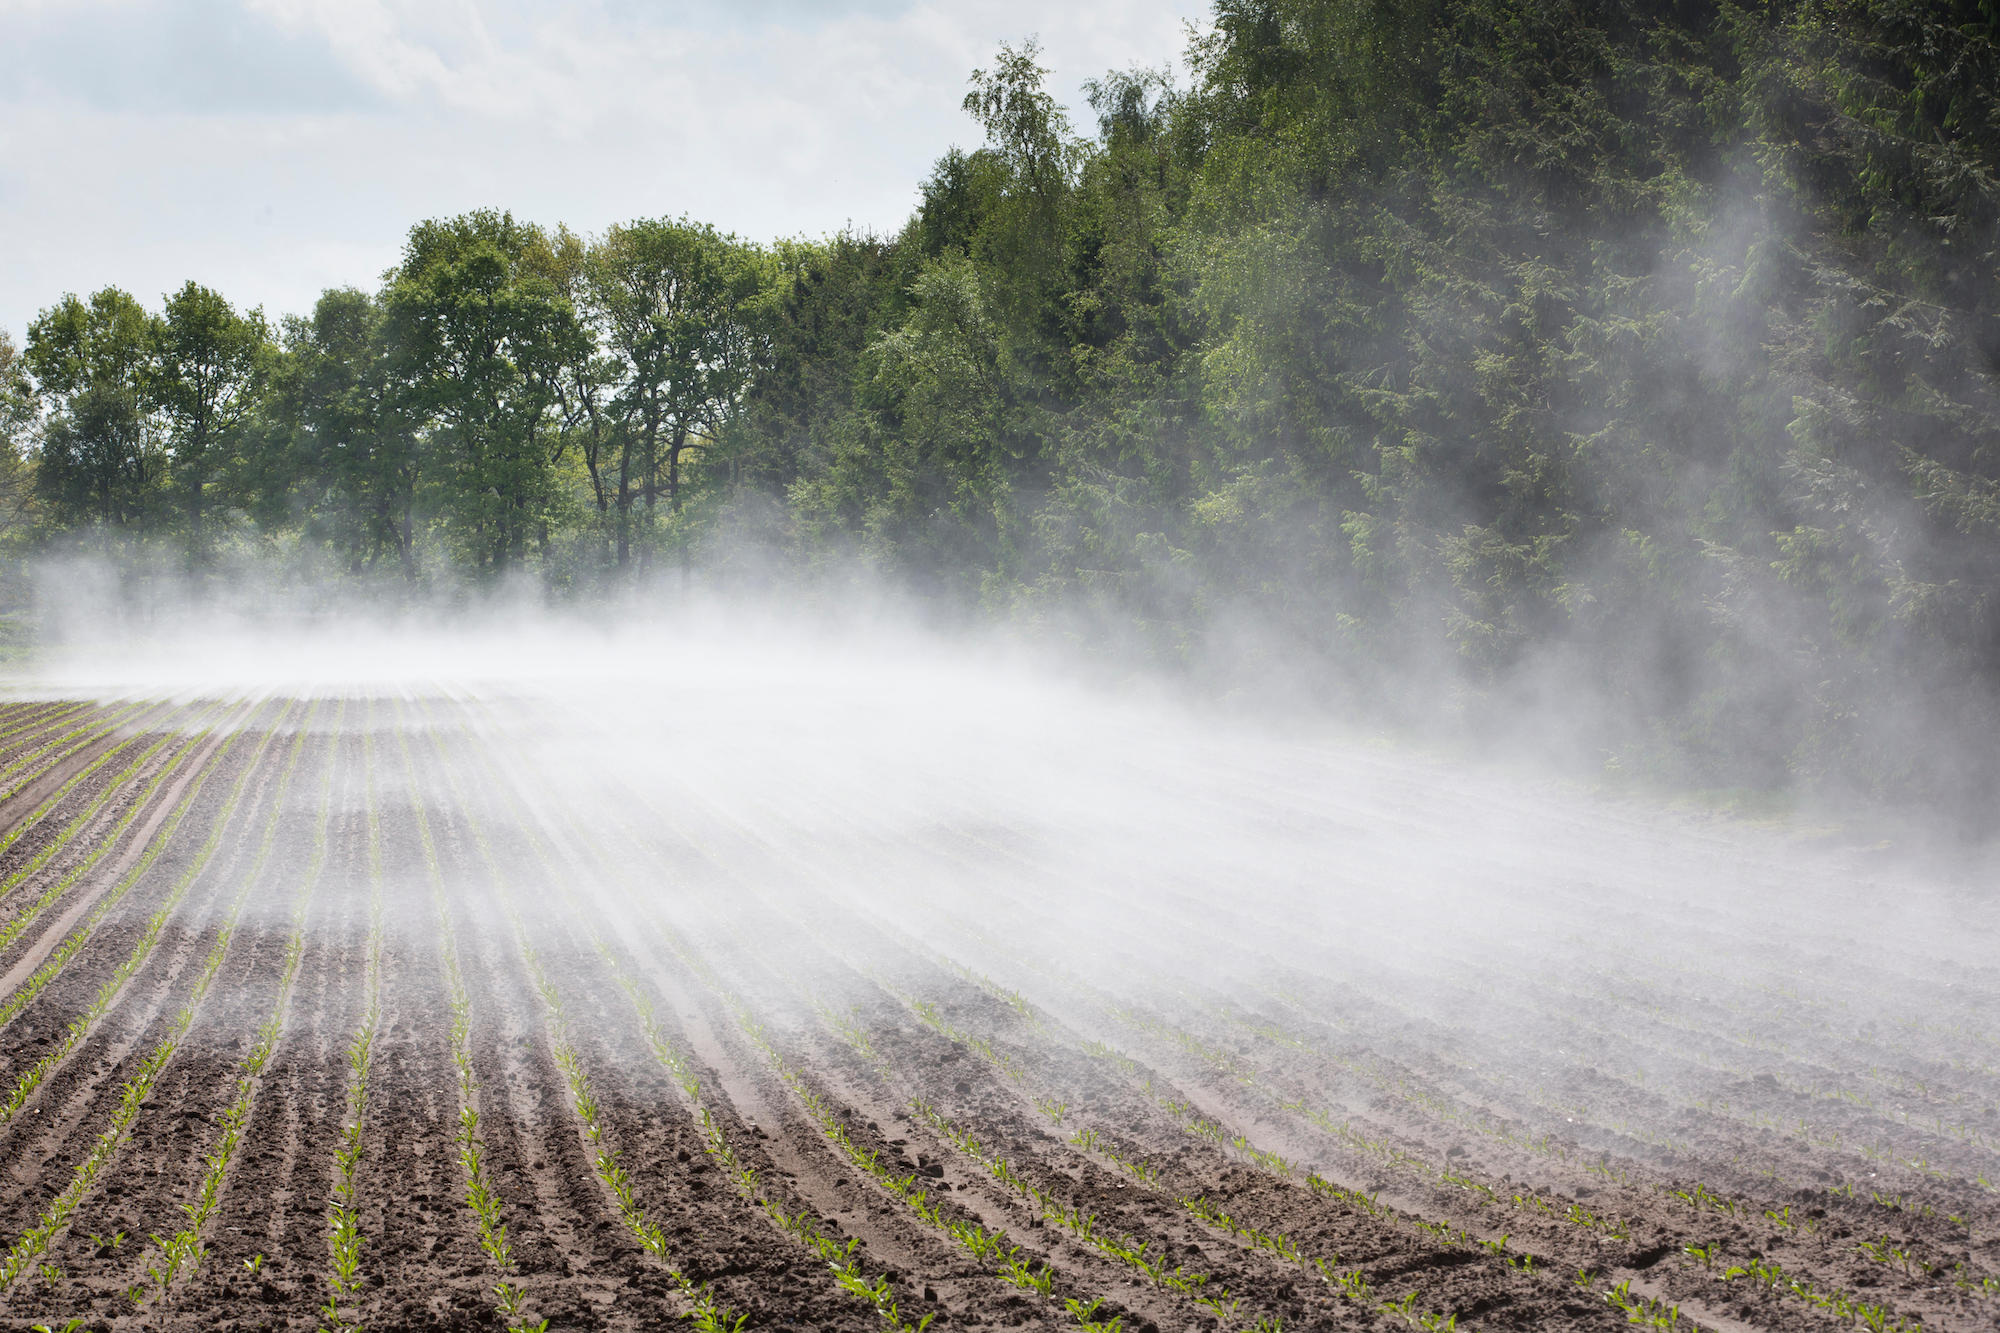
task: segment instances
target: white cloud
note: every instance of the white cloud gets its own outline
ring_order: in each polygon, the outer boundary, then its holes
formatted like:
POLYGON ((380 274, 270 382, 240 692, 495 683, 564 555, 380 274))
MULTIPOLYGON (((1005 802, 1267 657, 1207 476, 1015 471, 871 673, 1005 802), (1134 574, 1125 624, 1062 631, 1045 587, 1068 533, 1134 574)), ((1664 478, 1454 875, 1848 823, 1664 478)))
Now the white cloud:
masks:
POLYGON ((562 7, 449 0, 206 0, 175 6, 115 0, 60 6, 0 2, 0 21, 22 37, 0 64, 0 323, 17 331, 63 292, 121 284, 149 303, 190 276, 274 313, 304 310, 327 284, 372 285, 415 220, 486 205, 590 231, 635 216, 686 213, 754 238, 900 225, 914 203, 916 186, 945 147, 977 138, 958 106, 968 73, 1004 41, 1039 35, 1059 94, 1077 105, 1080 82, 1113 67, 1163 63, 1180 55, 1183 22, 1206 12, 1205 0, 1062 5, 1039 0, 862 0, 842 5, 779 0, 732 6, 709 0, 667 8, 620 0, 562 7))

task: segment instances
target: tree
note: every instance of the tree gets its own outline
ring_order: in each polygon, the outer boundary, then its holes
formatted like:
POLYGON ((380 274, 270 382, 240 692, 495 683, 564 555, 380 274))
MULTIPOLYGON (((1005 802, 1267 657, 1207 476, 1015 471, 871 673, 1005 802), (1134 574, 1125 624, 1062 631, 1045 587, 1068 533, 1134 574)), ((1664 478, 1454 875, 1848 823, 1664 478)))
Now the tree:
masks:
POLYGON ((129 389, 115 384, 92 385, 74 396, 67 409, 52 418, 45 430, 37 473, 37 493, 59 526, 97 526, 107 529, 136 529, 151 515, 149 501, 160 479, 162 456, 149 439, 139 401, 129 389))
POLYGON ((417 578, 415 493, 417 460, 403 389, 392 374, 382 305, 366 293, 350 288, 325 291, 308 318, 285 321, 282 356, 274 364, 262 455, 254 462, 260 517, 271 528, 298 519, 307 537, 330 546, 350 573, 360 574, 388 560, 407 581, 417 578))
POLYGON ((781 499, 805 471, 822 468, 854 407, 863 357, 885 329, 898 322, 911 303, 909 266, 927 250, 914 221, 903 240, 893 241, 845 232, 820 242, 790 241, 772 248, 768 282, 754 305, 752 340, 757 358, 723 449, 703 456, 705 462, 722 464, 731 485, 749 487, 781 499))
POLYGON ((61 528, 97 526, 107 529, 136 530, 155 515, 154 496, 165 473, 165 459, 146 411, 151 323, 140 304, 121 289, 105 288, 85 302, 70 294, 30 324, 25 358, 46 403, 53 409, 44 431, 36 478, 37 496, 46 502, 49 521, 61 528))
MULTIPOLYGON (((939 205, 965 189, 954 178, 970 174, 969 188, 980 215, 968 252, 980 262, 990 301, 1010 335, 1013 355, 1039 373, 1062 366, 1068 313, 1062 299, 1068 255, 1066 227, 1078 171, 1087 154, 1087 145, 1073 134, 1066 113, 1043 86, 1050 71, 1038 64, 1039 47, 1031 40, 1019 48, 1002 45, 991 69, 974 70, 962 107, 984 128, 988 143, 962 167, 954 168, 948 159, 933 182, 954 192, 937 196, 939 205)), ((963 214, 967 205, 953 202, 950 212, 963 214)))
POLYGON ((149 351, 150 319, 139 303, 123 290, 107 287, 85 301, 69 294, 30 324, 25 358, 42 394, 59 407, 91 385, 118 384, 137 393, 142 387, 149 351))
POLYGON ((162 314, 151 322, 147 397, 162 419, 173 485, 179 497, 185 540, 192 561, 205 560, 208 549, 208 512, 212 489, 231 465, 230 452, 259 398, 262 378, 268 368, 270 338, 261 310, 239 315, 222 295, 191 281, 167 299, 162 314))
POLYGON ((847 430, 836 433, 826 466, 794 487, 794 502, 809 525, 856 530, 874 553, 889 559, 921 585, 950 586, 967 570, 985 570, 1003 555, 1001 533, 1008 507, 1008 390, 1000 363, 997 327, 984 299, 972 260, 954 253, 926 264, 910 288, 911 305, 905 320, 876 339, 859 361, 859 411, 847 430))
MULTIPOLYGON (((561 449, 573 448, 591 488, 590 498, 601 528, 609 515, 611 497, 604 482, 608 455, 614 446, 614 425, 606 403, 618 373, 617 359, 604 353, 589 325, 580 325, 581 338, 576 339, 555 380, 556 410, 560 420, 561 449)), ((575 233, 559 225, 537 262, 547 277, 582 320, 590 305, 591 247, 575 233)))
POLYGON ((548 273, 546 236, 538 229, 489 209, 414 227, 385 296, 389 342, 429 459, 422 474, 444 533, 473 571, 495 577, 524 562, 531 540, 546 539, 545 521, 555 496, 552 468, 562 445, 556 408, 563 368, 588 350, 573 308, 548 273))
POLYGON ((673 516, 682 509, 682 462, 688 450, 713 437, 726 413, 737 401, 751 372, 752 350, 749 304, 762 283, 759 253, 706 225, 661 219, 613 226, 592 250, 587 271, 592 315, 618 365, 614 402, 618 421, 616 451, 617 561, 623 568, 630 560, 633 500, 644 501, 646 540, 641 543, 642 567, 651 543, 654 506, 663 489, 673 516))
POLYGON ((35 458, 40 418, 38 397, 22 354, 5 330, 0 330, 0 542, 11 544, 32 522, 35 479, 35 458))

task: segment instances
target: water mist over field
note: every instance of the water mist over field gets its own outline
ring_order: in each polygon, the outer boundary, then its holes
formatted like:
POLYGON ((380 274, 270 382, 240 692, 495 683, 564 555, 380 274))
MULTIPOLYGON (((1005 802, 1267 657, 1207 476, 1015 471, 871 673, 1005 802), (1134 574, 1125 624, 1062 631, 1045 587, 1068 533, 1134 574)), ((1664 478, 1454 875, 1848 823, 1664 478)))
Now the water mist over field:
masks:
MULTIPOLYGON (((1529 1059, 1547 1031, 1587 1015, 1596 985, 1636 985, 1665 1007, 1690 1002, 1743 1006, 1807 1047, 1865 1023, 1940 1021, 1939 994, 1884 982, 1906 968, 1948 985, 1965 1021, 1991 1020, 1999 978, 1995 907, 1964 866, 1932 875, 1903 846, 1869 845, 1813 827, 1745 826, 1638 799, 1593 798, 1518 766, 1464 761, 1316 720, 1233 717, 1129 680, 1114 689, 1067 679, 1058 660, 994 639, 955 641, 881 620, 856 628, 716 610, 610 632, 531 614, 436 627, 352 617, 275 630, 195 624, 53 650, 23 686, 63 697, 374 697, 441 727, 471 726, 531 800, 582 812, 617 811, 682 850, 653 891, 695 904, 766 903, 816 939, 824 929, 897 932, 1031 994, 1049 967, 1115 995, 1173 1004, 1276 994, 1296 969, 1349 977, 1453 1023, 1456 1041, 1529 1059), (1567 1000, 1540 1013, 1511 1008, 1503 993, 1521 975, 1573 980, 1567 1000), (1792 1018, 1764 1005, 1776 993, 1811 997, 1792 1018)), ((760 942, 784 966, 782 939, 760 942)))
MULTIPOLYGON (((394 262, 285 315, 208 286, 59 294, 0 349, 0 1150, 0 1327, 542 1333, 951 1333, 1024 1328, 1100 1333, 1992 1332, 2000 1306, 2000 32, 1992 0, 1676 6, 1219 0, 1177 65, 1107 71, 1066 108, 1038 42, 1003 43, 963 90, 973 140, 939 155, 898 229, 763 241, 690 216, 469 211, 414 221, 394 262)), ((679 208, 641 180, 630 209, 679 208)), ((773 41, 811 5, 757 20, 773 41)))
MULTIPOLYGON (((1738 1289, 1656 1265, 1693 1244, 1764 1255, 1841 1308, 1978 1316, 2000 1132, 1989 1089, 2000 1059, 2000 920, 1972 868, 1803 824, 1754 826, 1565 787, 1531 768, 1346 730, 1322 716, 1231 713, 1155 681, 1084 679, 1055 652, 991 634, 949 636, 882 613, 852 619, 705 604, 607 629, 527 609, 418 617, 156 615, 143 632, 87 616, 13 680, 0 732, 8 756, 56 735, 49 777, 9 789, 8 808, 95 801, 55 821, 140 820, 77 841, 119 856, 47 882, 14 855, 0 927, 6 1013, 38 1014, 33 990, 69 968, 79 997, 202 979, 161 1046, 191 1071, 163 1104, 200 1100, 201 1070, 236 1066, 256 1015, 282 1014, 294 962, 296 1039, 267 1025, 287 1079, 319 1078, 392 1171, 430 1171, 384 1218, 349 1220, 392 1241, 429 1234, 457 1194, 429 1158, 449 1088, 481 1127, 479 1243, 554 1315, 586 1308, 588 1282, 491 1243, 497 1226, 540 1227, 556 1191, 596 1175, 621 1224, 695 1292, 726 1264, 733 1310, 809 1307, 828 1267, 872 1283, 910 1242, 852 1197, 856 1176, 968 1246, 944 1203, 995 1190, 1071 1236, 997 1290, 908 1283, 897 1309, 1004 1313, 1012 1287, 1053 1279, 1082 1309, 1114 1290, 1132 1327, 1193 1327, 1175 1291, 1303 1325, 1327 1301, 1443 1321, 1510 1306, 1545 1329, 1678 1304, 1711 1320, 1738 1289), (1884 1209, 1961 1228, 1908 1239, 1960 1276, 1954 1291, 1875 1293, 1851 1242, 1884 1209), (1215 1278, 1128 1292, 1103 1264, 1159 1262, 1111 1237, 1176 1236, 1193 1218, 1325 1279, 1302 1292, 1228 1249, 1172 1249, 1173 1271, 1215 1278), (727 1209, 694 1220, 704 1158, 737 1172, 727 1209), (704 1253, 741 1227, 766 1277, 704 1253), (1578 1305, 1567 1277, 1602 1273, 1605 1303, 1578 1305), (1421 1269, 1436 1245, 1486 1256, 1461 1268, 1421 1269), (1718 1209, 1774 1232, 1709 1236, 1718 1209), (149 970, 206 942, 206 969, 149 970), (140 961, 99 980, 126 938, 140 961)), ((146 1022, 102 1000, 50 1052, 0 1014, 0 1064, 24 1106, 76 1050, 146 1022)), ((404 1318, 479 1262, 384 1251, 404 1318)), ((171 1126, 133 1113, 136 1156, 183 1154, 171 1126)), ((108 1194, 88 1226, 134 1230, 144 1219, 108 1194)), ((305 1213, 288 1263, 324 1249, 305 1213)), ((354 1319, 371 1309, 360 1285, 336 1289, 354 1319)))

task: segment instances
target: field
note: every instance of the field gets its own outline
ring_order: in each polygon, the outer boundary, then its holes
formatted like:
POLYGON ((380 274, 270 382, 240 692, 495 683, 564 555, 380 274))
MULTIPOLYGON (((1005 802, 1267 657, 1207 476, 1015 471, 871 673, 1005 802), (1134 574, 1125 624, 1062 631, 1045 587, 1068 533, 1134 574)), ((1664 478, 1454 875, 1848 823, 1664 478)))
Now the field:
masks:
POLYGON ((9 701, 0 707, 0 1321, 10 1329, 158 1329, 903 1329, 1991 1329, 2000 1326, 2000 977, 1984 888, 1921 897, 1864 857, 1612 812, 1517 807, 1388 757, 1349 759, 1338 801, 1284 744, 1201 752, 1175 794, 1135 728, 1130 762, 1100 785, 1130 803, 1083 809, 1078 760, 1049 741, 1036 815, 933 769, 953 742, 783 766, 771 757, 812 720, 737 750, 662 727, 633 762, 599 763, 590 740, 620 733, 616 709, 553 723, 539 703, 424 695, 9 701))

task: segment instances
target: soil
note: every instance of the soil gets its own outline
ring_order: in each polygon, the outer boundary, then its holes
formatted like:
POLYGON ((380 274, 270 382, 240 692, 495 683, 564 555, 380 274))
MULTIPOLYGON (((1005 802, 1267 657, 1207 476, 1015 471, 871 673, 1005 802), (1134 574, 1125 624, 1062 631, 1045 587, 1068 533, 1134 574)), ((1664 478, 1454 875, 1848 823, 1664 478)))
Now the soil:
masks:
MULTIPOLYGON (((361 699, 239 709, 237 731, 185 732, 202 707, 143 710, 22 777, 0 804, 0 834, 15 829, 109 746, 174 737, 114 791, 124 758, 101 766, 0 854, 0 923, 117 838, 0 956, 11 996, 79 930, 85 941, 0 1031, 0 1069, 11 1088, 58 1052, 0 1126, 0 1238, 13 1248, 0 1325, 128 1330, 661 1329, 712 1302, 722 1327, 760 1329, 1397 1329, 2000 1327, 2000 1063, 1994 965, 1803 929, 1755 945, 1788 965, 1748 981, 1728 967, 1769 903, 1707 903, 1692 921, 1671 893, 1606 899, 1583 883, 1538 881, 1502 951, 1462 931, 1413 946, 1400 917, 1355 912, 1305 950, 1264 944, 1301 928, 1272 898, 1233 899, 1225 932, 1200 884, 1103 878, 1094 900, 1134 908, 1130 926, 1058 951, 1022 921, 1059 922, 1085 891, 1044 864, 1026 833, 968 823, 905 835, 856 820, 828 834, 802 799, 783 814, 707 809, 699 793, 537 768, 467 706, 361 699), (367 1071, 353 1196, 361 1243, 354 1287, 337 1291, 329 1212, 359 1067, 367 1071), (481 1228, 465 1158, 467 1114, 505 1243, 481 1228), (162 1281, 166 1240, 187 1227, 201 1252, 162 1281), (877 893, 836 894, 842 875, 880 873, 877 893), (1665 959, 1648 943, 1669 931, 1696 944, 1665 959), (148 1094, 127 1116, 127 1085, 151 1074, 148 1094), (271 1021, 265 1063, 245 1064, 271 1021)), ((96 706, 43 701, 0 706, 0 766, 97 715, 96 706)))

